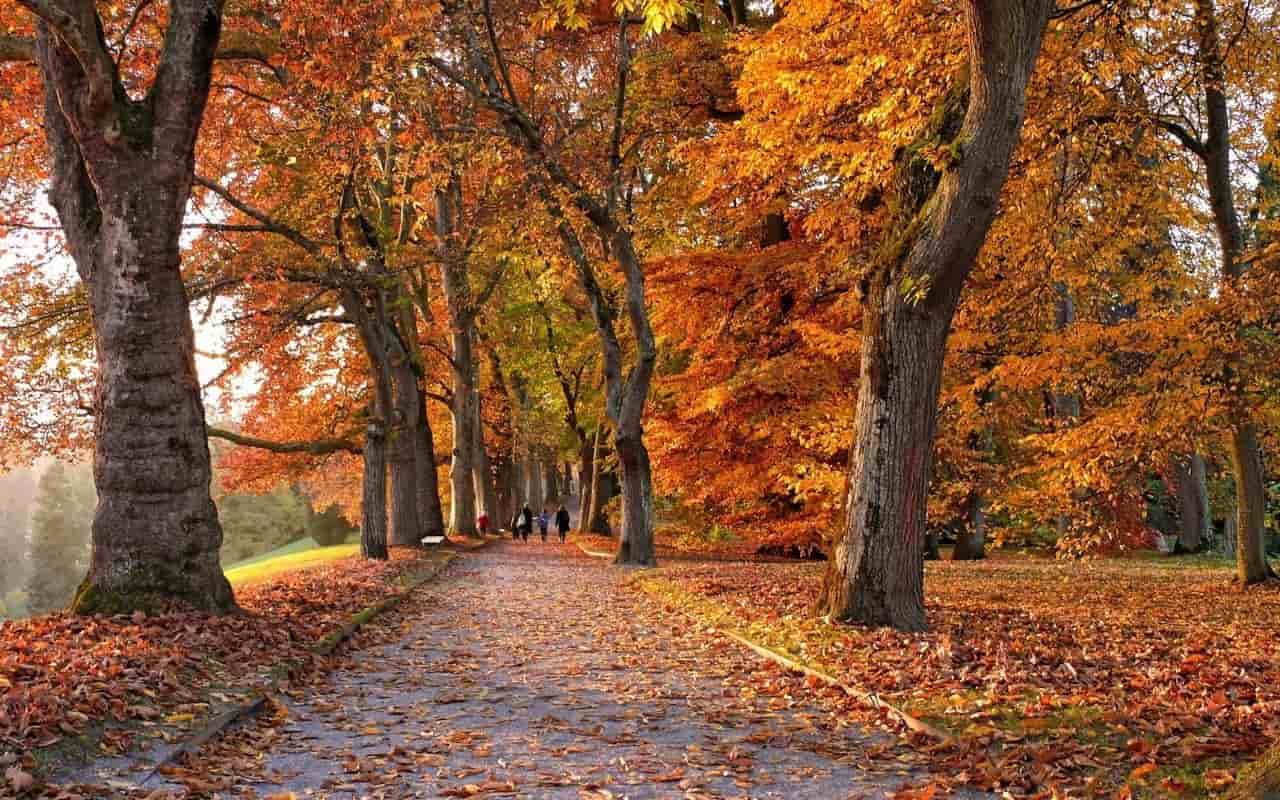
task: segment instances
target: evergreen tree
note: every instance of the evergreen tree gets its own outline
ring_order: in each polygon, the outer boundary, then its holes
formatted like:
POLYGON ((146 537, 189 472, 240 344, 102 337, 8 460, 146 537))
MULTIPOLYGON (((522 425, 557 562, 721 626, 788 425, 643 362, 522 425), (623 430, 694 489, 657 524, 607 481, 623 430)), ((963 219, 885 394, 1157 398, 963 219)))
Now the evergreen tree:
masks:
POLYGON ((69 603, 88 568, 89 541, 93 507, 82 486, 76 487, 75 475, 60 462, 53 462, 41 477, 31 521, 30 548, 30 573, 27 583, 27 606, 31 614, 45 613, 64 607, 69 603))

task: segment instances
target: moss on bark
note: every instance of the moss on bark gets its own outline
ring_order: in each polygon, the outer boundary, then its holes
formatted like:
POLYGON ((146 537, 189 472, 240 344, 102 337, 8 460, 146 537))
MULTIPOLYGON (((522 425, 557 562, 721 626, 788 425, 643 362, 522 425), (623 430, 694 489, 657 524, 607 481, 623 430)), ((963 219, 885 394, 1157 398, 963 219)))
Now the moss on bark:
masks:
POLYGON ((154 613, 170 608, 176 602, 187 605, 197 610, 221 614, 238 610, 231 587, 225 576, 220 574, 210 579, 165 566, 147 564, 135 568, 123 578, 114 580, 108 586, 98 581, 92 571, 81 584, 71 604, 71 612, 82 615, 102 614, 106 615, 129 614, 139 611, 154 613))

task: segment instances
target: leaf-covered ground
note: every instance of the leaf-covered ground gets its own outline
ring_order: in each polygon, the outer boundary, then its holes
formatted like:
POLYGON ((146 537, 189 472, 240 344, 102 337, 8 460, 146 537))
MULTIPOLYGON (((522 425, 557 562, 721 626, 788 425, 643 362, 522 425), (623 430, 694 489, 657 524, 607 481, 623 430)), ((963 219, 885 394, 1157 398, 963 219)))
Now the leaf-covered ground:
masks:
POLYGON ((220 697, 243 692, 268 681, 272 669, 287 663, 303 672, 318 658, 310 648, 364 608, 401 590, 403 577, 425 570, 434 555, 398 550, 390 562, 378 563, 349 558, 325 567, 275 576, 271 581, 239 589, 236 596, 245 613, 217 618, 181 612, 127 617, 80 617, 58 614, 0 624, 0 772, 28 773, 73 749, 89 756, 120 754, 133 748, 140 738, 177 735, 171 732, 197 723, 220 697))
POLYGON ((297 690, 271 715, 224 738, 175 769, 165 770, 166 788, 184 788, 220 797, 310 798, 526 797, 547 798, 915 798, 929 781, 924 756, 897 748, 893 735, 855 723, 838 703, 723 637, 671 614, 626 584, 630 574, 568 546, 508 543, 462 557, 447 573, 365 634, 359 654, 340 669, 297 690))
POLYGON ((1068 563, 1029 557, 1001 557, 978 563, 930 563, 925 584, 931 632, 919 635, 828 625, 810 617, 822 577, 822 565, 728 564, 675 565, 646 578, 641 585, 673 608, 740 633, 828 671, 854 687, 877 694, 959 735, 956 746, 928 748, 936 770, 968 785, 1023 796, 1203 796, 1230 785, 1235 769, 1280 737, 1280 589, 1270 585, 1242 591, 1230 583, 1230 572, 1197 562, 1120 560, 1068 563))

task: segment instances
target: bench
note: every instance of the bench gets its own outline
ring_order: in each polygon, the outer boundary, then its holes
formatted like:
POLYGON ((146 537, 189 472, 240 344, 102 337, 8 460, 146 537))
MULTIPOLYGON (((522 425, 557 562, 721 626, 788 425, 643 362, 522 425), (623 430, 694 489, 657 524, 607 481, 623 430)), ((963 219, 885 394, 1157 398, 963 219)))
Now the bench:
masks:
POLYGON ((421 539, 422 544, 429 546, 442 544, 445 540, 445 536, 426 536, 421 539))

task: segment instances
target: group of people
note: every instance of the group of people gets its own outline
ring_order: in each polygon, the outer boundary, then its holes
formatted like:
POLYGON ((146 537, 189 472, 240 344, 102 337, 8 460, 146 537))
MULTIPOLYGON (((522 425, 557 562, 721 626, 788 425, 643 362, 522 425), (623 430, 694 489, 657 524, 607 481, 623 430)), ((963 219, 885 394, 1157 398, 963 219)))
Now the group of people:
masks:
MULTIPOLYGON (((515 516, 511 523, 513 538, 527 542, 536 522, 543 542, 547 542, 549 527, 553 520, 552 516, 548 514, 545 507, 536 517, 527 503, 515 516)), ((553 517, 558 534, 560 543, 564 543, 571 524, 569 511, 561 504, 553 517)))

